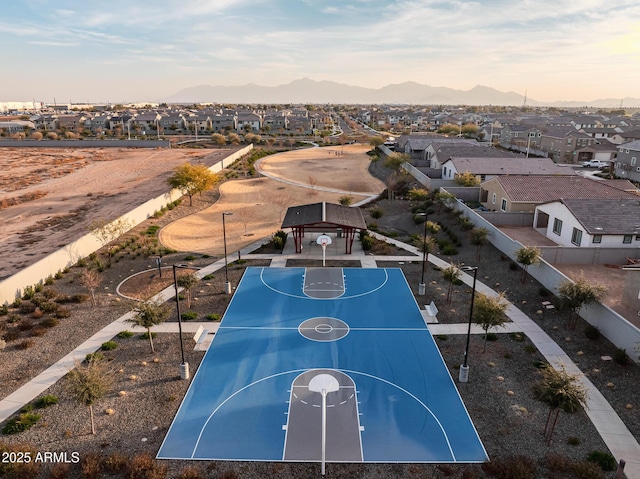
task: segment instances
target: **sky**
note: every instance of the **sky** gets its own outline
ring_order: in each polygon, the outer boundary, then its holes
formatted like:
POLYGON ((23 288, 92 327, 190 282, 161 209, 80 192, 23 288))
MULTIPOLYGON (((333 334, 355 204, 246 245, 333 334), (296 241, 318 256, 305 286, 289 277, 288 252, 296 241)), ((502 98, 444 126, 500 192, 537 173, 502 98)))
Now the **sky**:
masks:
POLYGON ((3 0, 0 18, 0 101, 89 102, 128 102, 159 101, 189 87, 200 85, 281 85, 304 77, 372 88, 409 81, 466 90, 482 84, 502 91, 513 91, 539 101, 590 101, 603 98, 640 97, 640 2, 636 0, 479 0, 475 1, 393 0, 112 0, 105 2, 81 0, 3 0))

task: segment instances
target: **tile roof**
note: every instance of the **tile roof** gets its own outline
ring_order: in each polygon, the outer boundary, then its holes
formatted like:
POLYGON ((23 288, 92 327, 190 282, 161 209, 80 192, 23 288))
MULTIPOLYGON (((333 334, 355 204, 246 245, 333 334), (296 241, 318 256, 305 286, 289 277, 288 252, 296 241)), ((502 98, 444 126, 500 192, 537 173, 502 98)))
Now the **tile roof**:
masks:
POLYGON ((640 199, 640 197, 628 191, 635 188, 627 179, 624 183, 619 180, 594 180, 580 176, 548 176, 511 175, 507 176, 499 176, 489 181, 498 181, 512 202, 524 202, 539 203, 555 201, 561 198, 570 199, 600 200, 609 199, 640 199))
POLYGON ((618 145, 619 148, 628 149, 636 151, 640 151, 640 140, 637 140, 629 142, 618 145))
POLYGON ((554 163, 551 159, 545 158, 527 158, 523 156, 519 156, 507 158, 499 157, 457 157, 453 156, 449 158, 458 172, 462 172, 469 171, 477 175, 560 175, 567 176, 576 175, 575 171, 570 167, 560 166, 554 163))
POLYGON ((281 227, 288 228, 305 225, 312 225, 320 223, 324 223, 339 226, 352 227, 358 229, 366 229, 366 225, 360 208, 354 208, 336 204, 322 202, 318 203, 290 207, 287 211, 281 227))
POLYGON ((562 202, 582 225, 589 234, 603 234, 622 235, 627 234, 636 235, 640 235, 640 197, 633 200, 624 199, 594 200, 566 199, 561 200, 562 202))

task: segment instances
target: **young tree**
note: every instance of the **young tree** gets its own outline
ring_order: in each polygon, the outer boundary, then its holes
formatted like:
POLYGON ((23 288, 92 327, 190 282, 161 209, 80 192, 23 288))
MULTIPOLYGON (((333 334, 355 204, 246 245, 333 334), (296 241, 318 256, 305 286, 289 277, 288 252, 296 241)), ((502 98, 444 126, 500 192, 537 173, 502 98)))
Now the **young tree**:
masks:
POLYGON ((318 180, 315 176, 309 175, 308 178, 308 183, 310 187, 309 196, 312 197, 316 195, 318 193, 315 191, 316 185, 317 187, 318 180))
POLYGON ((95 292, 100 285, 102 279, 100 274, 98 271, 91 269, 87 269, 83 271, 80 277, 80 282, 90 293, 92 306, 95 307, 97 303, 95 292))
POLYGON ((193 273, 188 273, 190 274, 183 275, 178 278, 177 281, 178 286, 183 288, 185 295, 186 305, 189 309, 191 305, 191 290, 198 284, 199 280, 193 273))
POLYGON ((398 172, 402 164, 410 160, 410 156, 405 153, 396 153, 394 152, 387 156, 384 162, 384 166, 391 169, 398 172))
POLYGON ((537 265, 540 263, 541 253, 540 249, 534 246, 523 246, 516 251, 516 261, 522 265, 523 269, 521 278, 521 282, 525 284, 525 281, 527 270, 530 265, 537 265))
POLYGON ((179 189, 185 194, 189 196, 190 206, 192 206, 192 198, 194 194, 202 192, 213 187, 217 181, 217 176, 204 165, 193 165, 186 163, 175 168, 173 175, 168 178, 167 183, 173 188, 179 189))
POLYGON ((455 197, 453 194, 443 191, 438 191, 434 196, 435 201, 438 203, 438 208, 437 213, 440 214, 442 206, 449 208, 453 205, 455 201, 455 197))
POLYGON ((380 145, 384 144, 384 138, 380 136, 374 136, 376 137, 372 137, 369 141, 369 145, 372 147, 372 150, 376 150, 380 145))
POLYGON ((466 171, 456 175, 453 181, 458 185, 465 187, 471 187, 476 186, 480 184, 480 179, 470 171, 466 171))
POLYGON ((574 413, 580 410, 586 405, 587 397, 586 390, 578 375, 573 375, 567 372, 562 364, 559 371, 555 369, 550 365, 548 365, 540 371, 543 377, 539 382, 534 385, 534 397, 548 406, 549 410, 544 431, 544 436, 547 446, 551 443, 552 437, 559 414, 560 410, 570 413, 574 413), (556 413, 553 421, 551 420, 553 411, 556 413))
POLYGON ((211 136, 212 141, 217 145, 219 146, 223 146, 225 145, 227 140, 226 139, 223 134, 217 133, 213 133, 211 136))
POLYGON ((480 261, 481 257, 481 248, 488 243, 488 239, 489 231, 485 228, 478 227, 471 230, 471 244, 476 245, 477 260, 480 261))
POLYGON ((146 328, 149 339, 152 352, 155 352, 152 335, 150 328, 163 322, 169 317, 169 306, 165 303, 158 301, 145 301, 140 303, 133 309, 134 317, 126 321, 142 327, 146 328))
MULTIPOLYGON (((132 223, 126 219, 121 218, 111 222, 104 219, 95 220, 90 225, 90 233, 99 240, 103 247, 114 241, 127 231, 133 227, 132 223)), ((108 248, 108 253, 109 263, 113 255, 113 248, 108 248)))
POLYGON ((110 389, 113 383, 112 374, 101 361, 92 359, 86 366, 79 364, 68 374, 68 379, 67 388, 70 394, 81 404, 89 407, 91 420, 91 428, 92 434, 96 434, 93 410, 92 406, 98 400, 105 396, 110 389))
POLYGON ((461 274, 461 271, 458 265, 451 265, 446 268, 442 270, 442 276, 449 284, 447 292, 446 299, 447 304, 450 304, 451 302, 452 295, 454 283, 458 280, 461 274))
POLYGON ((483 352, 486 350, 486 342, 489 329, 493 328, 502 327, 508 319, 505 314, 508 304, 504 297, 504 293, 501 293, 496 296, 489 296, 476 292, 476 296, 472 316, 473 321, 477 324, 481 326, 485 333, 484 337, 483 352))
POLYGON ((574 329, 577 323, 578 313, 583 306, 591 303, 599 301, 605 297, 608 289, 604 286, 587 279, 582 275, 575 281, 567 280, 561 283, 558 288, 558 295, 562 302, 571 309, 567 325, 568 329, 574 329))

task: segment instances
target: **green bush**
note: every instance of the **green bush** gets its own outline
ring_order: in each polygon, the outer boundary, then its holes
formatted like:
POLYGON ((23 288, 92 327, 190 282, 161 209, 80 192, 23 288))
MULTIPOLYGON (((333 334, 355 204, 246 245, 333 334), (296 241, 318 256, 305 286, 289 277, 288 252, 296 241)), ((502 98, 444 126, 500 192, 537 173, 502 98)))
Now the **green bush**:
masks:
POLYGON ((23 413, 9 420, 2 430, 3 434, 14 434, 26 431, 36 424, 41 417, 40 415, 31 413, 23 413))
POLYGON ((26 286, 24 289, 22 297, 23 300, 28 300, 32 299, 35 295, 35 290, 34 286, 26 286))
MULTIPOLYGON (((149 333, 147 332, 145 332, 139 336, 140 339, 145 340, 149 340, 149 333)), ((158 333, 152 332, 151 334, 151 338, 156 338, 157 334, 158 333)))
POLYGON ((573 476, 578 479, 604 479, 604 474, 601 468, 596 464, 591 462, 585 461, 579 461, 581 462, 576 462, 571 465, 571 472, 573 476))
POLYGON ((600 332, 598 328, 592 325, 587 325, 584 330, 585 335, 588 339, 593 340, 597 340, 600 336, 600 332))
POLYGON ((118 338, 122 339, 126 339, 131 337, 135 334, 127 330, 123 330, 125 331, 120 331, 117 335, 118 338))
POLYGON ((198 315, 197 312, 192 311, 188 311, 181 314, 181 318, 183 321, 187 321, 194 320, 196 319, 198 315))
POLYGON ((107 341, 101 344, 101 350, 106 351, 108 351, 116 349, 118 346, 118 344, 116 342, 112 341, 107 341))
POLYGON ((187 261, 192 261, 196 259, 197 258, 193 255, 188 255, 184 257, 184 260, 187 261))
POLYGON ((55 273, 54 278, 57 279, 61 279, 63 276, 63 274, 61 270, 59 270, 55 273))
POLYGON ((0 307, 0 316, 4 316, 8 314, 8 307, 6 304, 2 304, 0 307))
POLYGON ((495 333, 490 332, 486 334, 486 337, 487 341, 497 341, 498 339, 498 335, 495 333))
POLYGON ((160 226, 156 225, 150 225, 144 233, 144 235, 151 236, 155 236, 155 235, 158 231, 160 228, 160 226))
POLYGON ((51 317, 50 317, 43 319, 40 323, 40 325, 46 328, 51 328, 56 326, 59 324, 59 320, 55 318, 51 317))
POLYGON ((616 350, 613 355, 613 359, 617 364, 621 365, 625 365, 629 363, 629 358, 627 354, 625 349, 620 348, 616 349, 616 350))
POLYGON ((580 445, 581 444, 581 440, 577 437, 573 436, 570 436, 567 441, 568 444, 574 446, 580 445))
POLYGON ((104 359, 104 355, 100 352, 96 352, 92 353, 88 353, 85 357, 85 361, 88 363, 93 362, 100 361, 104 359))
POLYGON ((64 307, 60 307, 56 310, 55 315, 55 317, 59 319, 67 318, 71 316, 71 312, 68 308, 64 307))
POLYGON ((206 280, 210 280, 214 278, 214 275, 212 274, 208 274, 206 275, 201 279, 206 280))
POLYGON ((57 396, 51 395, 46 395, 36 400, 34 404, 36 408, 40 408, 41 409, 57 404, 59 400, 57 396))
POLYGON ((458 250, 455 246, 451 244, 447 244, 444 248, 441 249, 441 254, 449 256, 456 255, 458 254, 458 250))
POLYGON ((207 320, 212 321, 219 321, 221 317, 220 314, 216 313, 211 313, 213 314, 208 314, 206 317, 207 320))
POLYGON ((418 214, 417 214, 413 216, 413 222, 416 224, 422 224, 425 222, 426 218, 426 216, 418 214))
POLYGON ((366 251, 370 250, 373 246, 374 240, 372 237, 368 236, 364 236, 361 240, 362 244, 362 248, 365 252, 366 251))
POLYGON ((615 460, 617 459, 607 452, 603 451, 591 451, 587 456, 587 461, 594 462, 600 466, 603 471, 615 471, 618 464, 615 460))
POLYGON ((378 219, 382 217, 384 213, 383 209, 379 207, 375 207, 370 210, 371 217, 375 219, 378 219))
POLYGON ((54 283, 54 279, 52 275, 49 275, 45 278, 44 283, 46 285, 52 285, 54 283))
POLYGON ((536 465, 533 459, 520 455, 504 458, 495 458, 490 462, 482 463, 482 470, 492 477, 499 479, 534 479, 536 476, 536 465))
POLYGON ((522 342, 525 341, 525 337, 523 333, 511 333, 510 336, 511 339, 518 342, 522 342))

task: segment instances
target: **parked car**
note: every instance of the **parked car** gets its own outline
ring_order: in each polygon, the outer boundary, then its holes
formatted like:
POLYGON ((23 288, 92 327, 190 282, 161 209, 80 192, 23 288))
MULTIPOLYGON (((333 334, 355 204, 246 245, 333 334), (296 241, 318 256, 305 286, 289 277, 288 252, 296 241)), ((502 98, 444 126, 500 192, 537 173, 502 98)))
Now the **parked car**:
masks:
POLYGON ((582 166, 585 167, 605 168, 610 166, 610 162, 598 160, 588 160, 590 161, 586 161, 582 162, 582 166))

